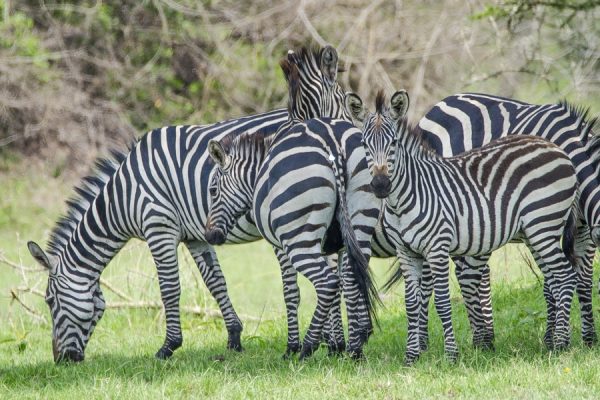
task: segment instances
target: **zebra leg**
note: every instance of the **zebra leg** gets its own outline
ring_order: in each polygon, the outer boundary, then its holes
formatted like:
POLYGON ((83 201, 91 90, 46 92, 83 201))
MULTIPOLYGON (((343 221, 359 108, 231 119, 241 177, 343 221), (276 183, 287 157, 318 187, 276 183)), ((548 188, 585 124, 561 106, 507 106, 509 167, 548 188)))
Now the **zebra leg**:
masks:
POLYGON ((433 290, 433 282, 431 272, 431 270, 426 261, 423 264, 422 273, 420 281, 420 285, 421 301, 419 317, 419 344, 421 352, 428 350, 429 340, 428 324, 429 318, 429 308, 430 300, 433 290))
POLYGON ((344 251, 341 255, 342 263, 342 272, 341 276, 342 280, 343 292, 346 306, 348 319, 348 345, 346 350, 351 357, 359 360, 362 356, 362 347, 367 341, 372 330, 372 322, 366 307, 366 303, 357 288, 358 286, 354 278, 347 254, 344 251))
POLYGON ((405 365, 411 365, 419 358, 421 349, 419 340, 420 332, 420 326, 419 321, 422 302, 421 295, 421 277, 424 272, 423 260, 404 248, 398 247, 397 254, 405 283, 405 299, 406 313, 408 322, 407 337, 407 344, 404 361, 405 365))
MULTIPOLYGON (((341 309, 341 295, 335 299, 324 327, 323 336, 323 341, 327 344, 330 356, 341 354, 346 349, 345 338, 343 327, 341 309)), ((338 260, 344 258, 337 255, 336 253, 327 257, 327 261, 332 273, 339 275, 338 268, 338 260)))
POLYGON ((311 255, 310 249, 300 248, 293 248, 286 252, 294 267, 298 272, 302 274, 312 283, 315 288, 317 299, 317 305, 307 332, 304 339, 300 356, 300 360, 309 357, 318 347, 321 341, 323 326, 329 314, 331 307, 339 293, 339 275, 332 273, 325 259, 320 254, 320 248, 316 249, 311 255))
POLYGON ((202 277, 208 289, 218 305, 223 316, 228 334, 227 348, 231 350, 242 351, 241 338, 241 334, 243 327, 241 321, 235 311, 228 294, 226 282, 213 248, 204 242, 194 241, 185 243, 196 263, 202 277))
POLYGON ((165 359, 170 358, 175 350, 181 347, 183 339, 181 330, 179 306, 180 294, 181 293, 177 258, 177 242, 175 238, 171 236, 165 236, 162 230, 168 228, 156 226, 158 233, 155 235, 147 234, 146 239, 155 262, 157 269, 162 302, 164 307, 166 323, 166 337, 163 345, 154 356, 160 359, 165 359))
POLYGON ((577 291, 580 307, 582 327, 581 326, 582 338, 585 345, 591 346, 598 342, 597 335, 595 329, 592 300, 593 274, 593 263, 596 251, 596 247, 591 238, 589 225, 578 226, 575 241, 575 249, 576 265, 574 266, 577 274, 577 291))
POLYGON ((279 262, 282 276, 284 301, 286 308, 287 322, 288 328, 287 347, 283 357, 285 360, 300 350, 299 326, 298 321, 298 308, 300 301, 300 293, 297 281, 297 272, 292 266, 287 256, 283 250, 273 247, 279 262))
POLYGON ((536 240, 528 236, 530 247, 535 252, 534 257, 540 260, 540 266, 550 292, 550 296, 554 298, 556 305, 556 317, 554 325, 553 338, 553 348, 557 350, 562 350, 569 346, 570 340, 570 327, 569 323, 570 317, 571 303, 577 282, 577 276, 573 268, 564 254, 560 246, 560 237, 547 237, 541 240, 536 240))
POLYGON ((473 336, 473 346, 484 349, 493 349, 493 342, 494 338, 490 283, 489 276, 489 267, 487 263, 489 259, 489 255, 474 257, 462 257, 455 260, 456 268, 455 272, 457 277, 466 307, 473 336))
POLYGON ((536 263, 544 275, 543 294, 547 308, 547 321, 545 333, 543 339, 544 344, 548 350, 552 350, 554 347, 554 331, 556 320, 556 300, 552 291, 552 279, 551 272, 546 267, 543 259, 539 255, 535 249, 530 246, 529 247, 536 263))
POLYGON ((449 286, 449 280, 448 265, 449 257, 446 248, 440 247, 431 251, 427 256, 427 260, 431 269, 433 280, 435 299, 435 305, 438 316, 441 320, 444 333, 444 345, 446 355, 449 361, 454 362, 458 359, 458 350, 453 330, 449 286))

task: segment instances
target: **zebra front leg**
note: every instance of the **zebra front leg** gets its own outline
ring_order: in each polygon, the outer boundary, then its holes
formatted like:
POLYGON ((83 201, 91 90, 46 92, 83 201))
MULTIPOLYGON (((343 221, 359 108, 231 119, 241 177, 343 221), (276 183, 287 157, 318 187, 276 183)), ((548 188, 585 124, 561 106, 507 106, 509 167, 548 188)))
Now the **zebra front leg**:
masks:
POLYGON ((241 333, 243 329, 242 323, 234 309, 229 296, 225 279, 217 259, 214 249, 206 243, 198 241, 194 241, 185 243, 195 261, 206 286, 217 303, 224 319, 228 335, 227 349, 238 351, 243 351, 241 343, 241 333))
POLYGON ((433 279, 434 292, 435 296, 435 305, 438 316, 441 320, 444 333, 444 344, 446 356, 450 362, 455 362, 458 357, 458 350, 453 330, 449 286, 449 272, 448 263, 449 259, 447 247, 443 247, 431 251, 427 256, 427 260, 430 267, 433 279))
POLYGON ((590 230, 588 225, 578 227, 575 242, 575 249, 576 265, 574 265, 577 275, 577 293, 580 305, 581 321, 582 325, 581 329, 583 343, 591 347, 598 342, 594 321, 592 298, 593 276, 593 263, 596 251, 596 247, 590 235, 590 230))
POLYGON ((297 281, 297 272, 292 266, 287 256, 283 250, 273 247, 279 262, 281 271, 283 287, 283 293, 286 310, 288 332, 287 341, 287 348, 282 358, 286 359, 300 351, 301 346, 300 344, 298 318, 298 308, 300 300, 300 293, 297 281))
POLYGON ((155 235, 146 235, 148 244, 156 265, 157 269, 162 302, 164 307, 166 323, 166 337, 164 343, 155 355, 158 359, 165 359, 170 358, 175 350, 181 347, 183 339, 181 330, 179 306, 180 294, 181 293, 177 258, 177 241, 173 238, 160 233, 155 235))
POLYGON ((407 331, 407 343, 404 361, 405 365, 410 366, 419 358, 421 350, 419 337, 420 335, 420 323, 422 300, 421 285, 424 265, 423 260, 413 253, 397 244, 397 255, 402 273, 405 283, 405 303, 408 326, 407 331))

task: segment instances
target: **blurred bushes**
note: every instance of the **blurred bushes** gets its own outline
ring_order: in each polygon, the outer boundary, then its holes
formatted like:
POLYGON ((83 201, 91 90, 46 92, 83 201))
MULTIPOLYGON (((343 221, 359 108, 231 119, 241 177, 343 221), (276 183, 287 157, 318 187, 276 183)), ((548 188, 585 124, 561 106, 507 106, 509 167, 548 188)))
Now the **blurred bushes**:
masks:
POLYGON ((88 160, 109 145, 121 144, 149 129, 175 123, 206 123, 285 106, 286 90, 277 62, 289 48, 305 43, 332 44, 338 48, 345 71, 338 77, 342 85, 369 98, 379 89, 406 88, 411 95, 411 116, 416 120, 435 102, 452 93, 468 90, 484 91, 534 102, 553 102, 563 97, 580 102, 594 102, 599 84, 597 7, 564 15, 533 4, 516 21, 512 6, 525 0, 487 2, 475 0, 415 1, 351 0, 347 1, 245 0, 116 0, 67 2, 54 0, 0 0, 0 151, 9 149, 50 158, 70 168, 88 160), (568 19, 567 25, 548 26, 568 19))

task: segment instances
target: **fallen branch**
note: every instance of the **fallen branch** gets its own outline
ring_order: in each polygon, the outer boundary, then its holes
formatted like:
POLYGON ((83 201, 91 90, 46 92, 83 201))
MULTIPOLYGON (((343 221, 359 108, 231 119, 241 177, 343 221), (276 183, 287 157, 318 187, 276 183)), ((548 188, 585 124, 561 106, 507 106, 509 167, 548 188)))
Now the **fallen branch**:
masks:
POLYGON ((11 288, 11 294, 12 298, 11 302, 15 301, 22 306, 27 313, 33 317, 45 323, 46 321, 45 317, 41 314, 23 302, 13 288, 12 290, 11 288))
MULTIPOLYGON (((114 309, 150 309, 163 310, 163 306, 161 302, 145 301, 133 301, 129 302, 112 302, 107 304, 107 308, 114 309)), ((211 309, 206 309, 196 306, 181 306, 180 309, 181 312, 204 317, 213 318, 221 318, 222 314, 219 310, 211 309)), ((244 315, 239 316, 242 320, 253 321, 260 321, 261 319, 256 317, 244 315)))

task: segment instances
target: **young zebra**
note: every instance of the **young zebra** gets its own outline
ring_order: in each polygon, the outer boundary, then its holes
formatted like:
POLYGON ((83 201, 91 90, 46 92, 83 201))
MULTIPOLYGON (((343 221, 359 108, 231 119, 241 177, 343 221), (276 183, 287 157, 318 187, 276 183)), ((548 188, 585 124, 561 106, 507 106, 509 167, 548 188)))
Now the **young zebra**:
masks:
POLYGON ((577 182, 572 162, 558 147, 543 139, 526 136, 510 136, 459 156, 444 159, 425 146, 418 130, 407 126, 406 119, 402 117, 408 104, 407 92, 399 91, 391 98, 390 107, 386 107, 383 92, 377 94, 375 113, 367 113, 359 97, 353 94, 347 96, 346 103, 353 117, 362 128, 364 146, 371 165, 372 186, 377 196, 386 199, 383 224, 395 246, 406 283, 406 302, 409 330, 405 360, 409 365, 419 357, 419 317, 421 305, 420 278, 426 271, 431 274, 437 311, 444 329, 446 354, 450 360, 456 360, 458 352, 452 327, 448 280, 448 256, 488 256, 492 251, 516 238, 524 240, 533 251, 556 303, 556 321, 548 320, 553 332, 554 346, 558 349, 566 347, 570 339, 569 321, 571 300, 575 286, 575 272, 560 247, 560 240, 576 196, 577 182))
MULTIPOLYGON (((283 124, 292 124, 285 109, 203 126, 169 126, 149 132, 136 142, 128 152, 114 152, 111 159, 100 160, 95 174, 83 179, 75 189, 76 196, 69 201, 67 215, 56 223, 45 253, 35 242, 29 242, 28 247, 34 258, 50 271, 46 298, 52 317, 53 350, 55 361, 65 360, 82 361, 88 341, 105 308, 99 278, 106 265, 130 238, 139 238, 147 242, 157 267, 160 289, 166 317, 166 337, 163 345, 155 355, 159 358, 169 358, 182 342, 179 311, 180 286, 176 250, 180 242, 185 243, 196 262, 206 284, 221 309, 228 332, 228 348, 241 350, 240 336, 242 325, 229 299, 225 280, 212 247, 205 240, 205 227, 210 199, 208 187, 214 167, 206 150, 209 140, 242 135, 251 135, 258 131, 265 135, 273 135, 283 124)), ((345 111, 337 106, 344 101, 324 98, 336 88, 337 56, 334 49, 329 46, 316 51, 303 49, 287 57, 299 65, 305 79, 299 81, 303 95, 311 96, 311 111, 304 111, 308 115, 319 107, 330 116, 345 111)), ((229 232, 227 243, 250 242, 261 237, 247 214, 229 232)), ((298 286, 294 287, 296 273, 281 252, 277 252, 281 262, 286 294, 293 297, 298 286)), ((343 99, 341 88, 334 92, 343 99)))
MULTIPOLYGON (((577 291, 581 312, 583 342, 592 346, 597 340, 592 309, 592 288, 593 262, 600 232, 597 228, 590 236, 590 227, 600 226, 600 183, 598 179, 600 170, 598 137, 590 133, 597 119, 588 119, 586 111, 563 102, 557 104, 535 105, 487 94, 466 93, 449 96, 437 103, 419 122, 425 140, 435 152, 446 157, 458 154, 484 145, 494 139, 515 134, 535 135, 552 141, 568 154, 576 170, 580 193, 578 203, 582 215, 574 237, 575 266, 578 278, 577 291)), ((493 324, 487 259, 467 258, 455 259, 457 276, 459 280, 474 333, 474 343, 484 346, 490 346, 493 340, 493 324)), ((549 313, 555 312, 550 304, 549 313)), ((546 343, 551 344, 547 336, 546 343)), ((547 296, 548 288, 544 288, 547 296)))

